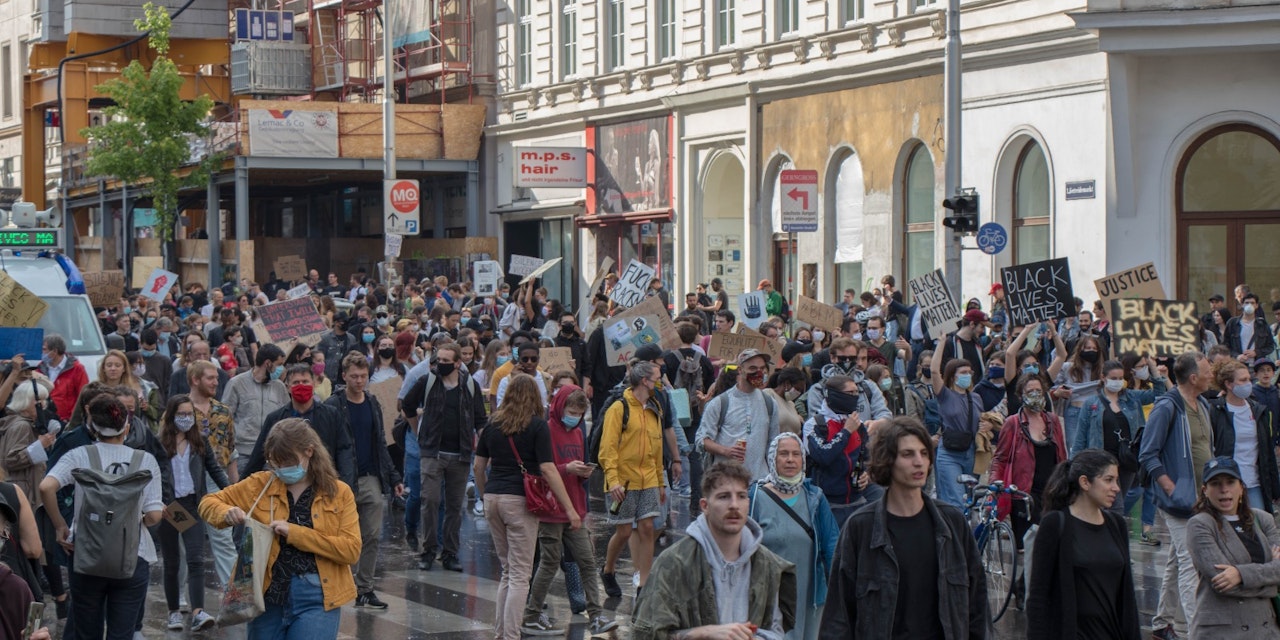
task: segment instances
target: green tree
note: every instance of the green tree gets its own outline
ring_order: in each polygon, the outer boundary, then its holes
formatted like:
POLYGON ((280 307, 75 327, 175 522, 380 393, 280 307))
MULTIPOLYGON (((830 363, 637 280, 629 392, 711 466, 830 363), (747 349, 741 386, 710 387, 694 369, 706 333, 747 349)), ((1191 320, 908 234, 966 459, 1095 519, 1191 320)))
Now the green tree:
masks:
POLYGON ((143 186, 152 198, 162 238, 171 241, 178 211, 178 194, 182 189, 204 185, 216 160, 212 153, 183 176, 177 175, 179 170, 191 164, 191 143, 194 137, 209 136, 206 119, 213 106, 213 100, 204 94, 192 102, 183 101, 179 95, 184 82, 176 64, 169 58, 171 18, 166 8, 147 2, 144 6, 144 18, 135 21, 135 28, 149 34, 149 46, 156 54, 149 70, 136 58, 117 77, 95 88, 115 102, 104 111, 108 117, 104 124, 84 129, 82 133, 91 145, 86 170, 89 175, 111 177, 143 186))

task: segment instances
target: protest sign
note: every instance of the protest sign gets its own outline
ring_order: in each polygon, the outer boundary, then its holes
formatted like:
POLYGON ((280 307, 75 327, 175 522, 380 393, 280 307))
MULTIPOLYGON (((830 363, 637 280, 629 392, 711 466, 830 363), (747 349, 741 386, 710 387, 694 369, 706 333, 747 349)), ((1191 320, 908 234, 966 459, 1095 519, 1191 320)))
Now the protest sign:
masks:
POLYGON ((963 316, 960 308, 948 286, 941 270, 938 269, 908 281, 908 285, 912 301, 919 306, 925 322, 929 328, 930 336, 936 339, 954 330, 957 323, 963 316))
POLYGON ((0 326, 7 327, 35 327, 48 309, 48 304, 32 292, 10 277, 7 273, 0 271, 0 326))
POLYGON ((592 303, 595 294, 614 263, 613 257, 605 257, 601 262, 591 282, 590 287, 585 290, 579 308, 578 321, 580 326, 587 326, 594 306, 592 303))
POLYGON ((544 347, 539 350, 539 368, 544 371, 553 374, 563 370, 573 371, 573 360, 572 349, 568 347, 544 347))
POLYGON ((307 276, 307 268, 305 259, 296 255, 288 255, 279 257, 274 261, 273 266, 277 279, 289 282, 300 280, 304 280, 307 276))
POLYGON ((162 256, 135 256, 132 261, 132 272, 130 284, 131 288, 136 289, 142 289, 145 285, 150 275, 157 269, 163 268, 164 260, 162 256))
POLYGON ((537 270, 545 262, 541 258, 516 255, 511 256, 508 273, 512 275, 525 276, 537 270))
POLYGON ((199 522, 194 516, 176 500, 163 508, 163 518, 180 533, 182 533, 194 526, 199 522))
POLYGON ((89 297, 92 307, 110 307, 118 305, 124 289, 124 272, 120 270, 108 270, 110 271, 89 272, 83 273, 86 293, 89 297))
POLYGON ((545 262, 525 276, 518 284, 524 284, 539 277, 558 264, 562 261, 562 257, 558 257, 545 262))
POLYGON ((140 295, 159 303, 163 303, 169 290, 178 282, 178 278, 177 274, 157 267, 150 275, 140 291, 140 295))
POLYGON ((291 300, 294 299, 303 298, 307 296, 312 292, 309 284, 304 282, 304 283, 290 289, 286 293, 286 298, 291 300))
POLYGON ((617 315, 606 321, 602 328, 606 331, 606 356, 611 364, 625 364, 632 356, 636 348, 645 344, 657 344, 666 350, 679 348, 681 344, 674 323, 657 297, 651 295, 632 308, 617 315))
POLYGON ((327 330, 311 299, 303 298, 270 303, 257 308, 260 320, 273 341, 279 344, 281 340, 302 338, 304 336, 317 335, 327 330))
POLYGON ((0 360, 10 360, 16 355, 22 355, 27 362, 34 364, 38 363, 42 356, 43 328, 27 328, 5 327, 0 329, 0 360))
POLYGON ((1123 298, 1141 298, 1162 299, 1165 295, 1163 286, 1160 281, 1153 263, 1149 262, 1142 265, 1116 273, 1094 281, 1095 287, 1105 308, 1110 308, 1111 300, 1123 298))
POLYGON ((501 276, 500 262, 491 261, 478 261, 474 263, 475 293, 477 297, 496 297, 499 280, 501 276))
MULTIPOLYGON (((401 381, 398 376, 367 386, 368 392, 377 398, 382 410, 383 424, 381 425, 384 430, 386 442, 391 445, 395 440, 393 435, 395 419, 399 414, 398 409, 398 395, 401 385, 401 381)), ((412 437, 412 431, 409 435, 412 437)))
POLYGON ((630 308, 639 304, 645 296, 656 270, 632 258, 620 277, 611 294, 610 299, 621 307, 630 308))
POLYGON ((737 298, 739 314, 738 318, 741 323, 752 329, 757 329, 767 318, 766 308, 767 296, 763 290, 758 290, 738 295, 737 298))
POLYGON ((742 335, 758 337, 764 339, 764 351, 770 355, 771 363, 775 366, 780 366, 784 364, 782 360, 782 343, 774 339, 770 339, 763 334, 740 324, 737 329, 736 333, 742 335))
POLYGON ((797 298, 796 319, 811 326, 830 331, 840 330, 844 314, 837 308, 802 295, 797 298))
POLYGON ((384 239, 384 256, 399 257, 400 255, 403 242, 403 236, 392 233, 387 233, 384 239))
POLYGON ((1034 323, 1052 321, 1073 315, 1077 312, 1074 301, 1074 296, 1067 257, 1002 268, 1001 279, 1005 291, 1009 317, 1008 327, 1023 326, 1034 323))
POLYGON ((1196 302, 1125 298, 1111 300, 1111 323, 1113 339, 1113 350, 1117 353, 1147 353, 1158 356, 1177 356, 1198 348, 1198 331, 1200 319, 1196 302))
POLYGON ((721 360, 732 363, 740 353, 748 349, 753 349, 768 353, 767 338, 759 334, 753 335, 724 332, 714 332, 708 347, 707 354, 709 358, 721 360))

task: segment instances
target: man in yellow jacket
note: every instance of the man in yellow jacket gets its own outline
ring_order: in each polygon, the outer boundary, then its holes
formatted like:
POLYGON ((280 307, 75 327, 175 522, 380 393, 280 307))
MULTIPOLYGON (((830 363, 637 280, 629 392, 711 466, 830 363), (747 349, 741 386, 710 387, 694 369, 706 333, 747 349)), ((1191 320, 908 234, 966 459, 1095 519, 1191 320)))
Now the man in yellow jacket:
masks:
POLYGON ((655 538, 654 519, 661 515, 661 505, 665 500, 665 476, 663 466, 663 438, 661 408, 654 395, 662 376, 659 366, 649 361, 635 361, 630 368, 622 400, 613 404, 604 414, 598 457, 608 491, 606 498, 610 521, 616 528, 609 542, 602 579, 609 597, 620 597, 621 593, 615 574, 615 564, 624 544, 629 546, 632 560, 639 574, 639 585, 643 588, 653 562, 655 538))

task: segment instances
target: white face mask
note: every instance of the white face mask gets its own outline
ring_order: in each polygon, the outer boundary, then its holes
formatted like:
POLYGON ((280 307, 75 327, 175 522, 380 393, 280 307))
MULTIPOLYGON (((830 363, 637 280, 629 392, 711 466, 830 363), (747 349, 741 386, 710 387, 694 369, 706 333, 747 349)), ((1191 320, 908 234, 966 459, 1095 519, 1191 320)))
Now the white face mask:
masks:
POLYGON ((825 332, 820 330, 816 330, 812 332, 813 340, 815 343, 819 343, 823 341, 826 336, 825 332))
POLYGON ((1149 367, 1142 367, 1134 369, 1133 374, 1136 379, 1141 380, 1148 380, 1150 377, 1150 371, 1149 367))
POLYGON ((1247 315, 1253 315, 1256 310, 1256 306, 1252 304, 1244 304, 1243 307, 1244 313, 1247 315))
POLYGON ((1122 379, 1118 380, 1114 379, 1106 379, 1104 383, 1105 388, 1108 392, 1117 393, 1124 389, 1125 385, 1125 381, 1122 379))

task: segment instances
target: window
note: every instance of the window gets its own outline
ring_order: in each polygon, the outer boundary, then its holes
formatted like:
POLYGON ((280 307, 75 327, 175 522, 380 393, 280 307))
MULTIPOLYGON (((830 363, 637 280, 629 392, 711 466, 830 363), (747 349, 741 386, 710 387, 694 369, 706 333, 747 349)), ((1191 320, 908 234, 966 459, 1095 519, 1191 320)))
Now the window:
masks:
POLYGON ((14 114, 13 87, 13 68, 12 51, 10 45, 6 44, 0 47, 0 65, 4 66, 0 74, 0 80, 3 84, 3 94, 0 98, 4 104, 2 106, 4 118, 12 118, 14 114))
POLYGON ((676 0, 657 0, 656 12, 657 20, 657 60, 662 61, 676 56, 677 28, 677 19, 676 0))
POLYGON ((534 16, 531 6, 531 0, 518 0, 516 4, 517 10, 516 45, 516 87, 526 86, 532 82, 533 49, 532 45, 534 16))
POLYGON ((851 288, 862 291, 862 270, 864 249, 863 236, 863 226, 865 191, 862 167, 858 156, 851 153, 840 161, 831 189, 829 198, 832 208, 831 225, 834 229, 835 251, 834 255, 837 294, 835 299, 839 299, 844 289, 851 288))
POLYGON ((909 280, 934 270, 935 184, 935 173, 932 158, 924 146, 919 144, 911 151, 903 178, 903 191, 904 233, 903 280, 909 280))
POLYGON ((1021 152, 1015 168, 1014 190, 1013 250, 1016 262, 1020 264, 1046 260, 1052 257, 1050 242, 1051 185, 1046 158, 1039 144, 1033 140, 1028 142, 1021 152))
POLYGON ((15 163, 16 157, 6 157, 0 164, 0 187, 10 188, 16 186, 16 182, 14 177, 15 163))
POLYGON ((561 45, 560 70, 561 80, 577 74, 578 55, 577 0, 563 0, 560 19, 560 41, 561 45))
POLYGON ((714 41, 717 49, 734 44, 736 37, 735 13, 736 15, 735 0, 715 0, 715 26, 714 41))
POLYGON ((864 0, 841 0, 842 21, 846 24, 861 20, 865 18, 864 7, 864 0))
POLYGON ((937 4, 938 0, 911 0, 913 7, 918 10, 933 5, 937 4))
POLYGON ((625 35, 625 0, 607 0, 606 29, 606 49, 607 57, 606 61, 607 69, 611 71, 621 68, 625 63, 626 50, 625 35))
POLYGON ((776 20, 777 34, 779 37, 799 31, 799 0, 776 0, 776 20))

